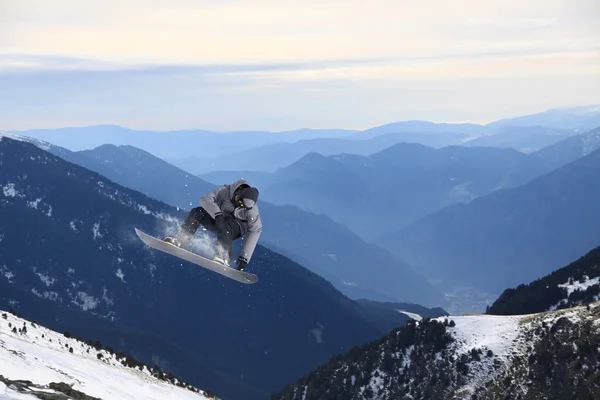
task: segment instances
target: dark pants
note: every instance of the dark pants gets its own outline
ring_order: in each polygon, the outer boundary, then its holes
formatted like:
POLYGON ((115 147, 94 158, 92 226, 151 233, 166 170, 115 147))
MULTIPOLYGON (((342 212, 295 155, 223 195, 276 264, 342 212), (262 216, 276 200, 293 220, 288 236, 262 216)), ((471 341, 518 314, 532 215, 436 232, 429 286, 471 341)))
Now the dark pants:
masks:
POLYGON ((232 216, 225 215, 225 221, 226 231, 221 231, 216 228, 215 221, 206 210, 201 207, 196 207, 191 210, 181 228, 181 233, 189 235, 190 238, 195 234, 200 225, 204 226, 209 231, 216 234, 218 244, 220 244, 231 260, 233 256, 232 241, 241 237, 241 230, 239 225, 232 216))

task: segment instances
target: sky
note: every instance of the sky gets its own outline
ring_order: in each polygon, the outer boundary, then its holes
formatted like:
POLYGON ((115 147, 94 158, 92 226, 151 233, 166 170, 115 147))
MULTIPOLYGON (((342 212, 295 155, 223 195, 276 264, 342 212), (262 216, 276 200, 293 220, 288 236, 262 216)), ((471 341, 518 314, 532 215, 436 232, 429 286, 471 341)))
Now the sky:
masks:
POLYGON ((192 0, 52 0, 0 0, 0 129, 9 130, 112 124, 138 129, 282 130, 304 128, 330 128, 363 129, 395 121, 420 119, 438 122, 467 122, 484 123, 503 118, 540 112, 551 108, 600 104, 600 3, 596 0, 420 0, 304 0, 300 1, 192 0))

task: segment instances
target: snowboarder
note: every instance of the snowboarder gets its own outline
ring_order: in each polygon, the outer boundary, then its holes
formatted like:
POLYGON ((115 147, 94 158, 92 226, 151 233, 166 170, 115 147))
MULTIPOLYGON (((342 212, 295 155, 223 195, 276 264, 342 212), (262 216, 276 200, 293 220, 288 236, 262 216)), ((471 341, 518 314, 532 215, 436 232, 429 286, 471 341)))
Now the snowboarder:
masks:
POLYGON ((242 271, 250 261, 262 230, 262 224, 257 203, 259 192, 243 178, 229 185, 225 184, 210 192, 200 199, 200 206, 192 209, 176 235, 167 237, 163 240, 179 247, 185 247, 196 232, 200 225, 204 226, 207 230, 217 235, 217 251, 214 260, 229 266, 233 256, 232 241, 243 238, 243 248, 237 260, 237 269, 242 271))

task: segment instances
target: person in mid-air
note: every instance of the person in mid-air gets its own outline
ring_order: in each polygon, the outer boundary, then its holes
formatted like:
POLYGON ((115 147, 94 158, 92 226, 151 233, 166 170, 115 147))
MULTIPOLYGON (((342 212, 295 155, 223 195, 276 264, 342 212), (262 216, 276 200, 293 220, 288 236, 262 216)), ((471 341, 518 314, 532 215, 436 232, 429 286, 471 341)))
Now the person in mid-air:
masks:
POLYGON ((250 261, 262 230, 262 224, 257 203, 259 192, 243 178, 229 185, 225 184, 210 192, 200 199, 200 206, 192 209, 176 235, 167 237, 163 240, 179 247, 185 247, 196 232, 200 225, 204 226, 207 230, 217 235, 217 250, 214 260, 228 266, 233 256, 233 240, 243 238, 244 244, 236 263, 239 271, 243 270, 250 261))

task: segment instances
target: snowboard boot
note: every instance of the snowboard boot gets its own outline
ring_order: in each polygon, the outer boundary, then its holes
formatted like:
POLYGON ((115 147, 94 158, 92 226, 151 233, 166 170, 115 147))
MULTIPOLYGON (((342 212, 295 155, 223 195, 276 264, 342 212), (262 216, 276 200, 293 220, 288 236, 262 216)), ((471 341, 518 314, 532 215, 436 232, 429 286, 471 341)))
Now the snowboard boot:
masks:
POLYGON ((180 230, 177 234, 172 236, 168 236, 164 239, 163 240, 168 243, 175 245, 176 247, 183 248, 187 247, 190 242, 193 236, 189 234, 180 230))
POLYGON ((175 236, 167 236, 163 241, 171 244, 177 247, 181 248, 182 246, 181 240, 175 236))
POLYGON ((215 254, 214 261, 215 261, 228 267, 229 267, 229 261, 227 257, 217 254, 216 256, 215 254))

